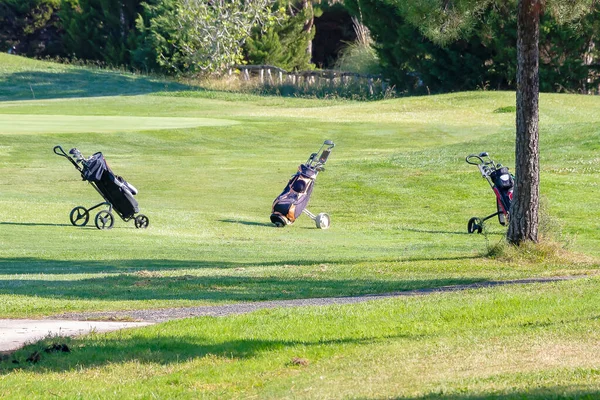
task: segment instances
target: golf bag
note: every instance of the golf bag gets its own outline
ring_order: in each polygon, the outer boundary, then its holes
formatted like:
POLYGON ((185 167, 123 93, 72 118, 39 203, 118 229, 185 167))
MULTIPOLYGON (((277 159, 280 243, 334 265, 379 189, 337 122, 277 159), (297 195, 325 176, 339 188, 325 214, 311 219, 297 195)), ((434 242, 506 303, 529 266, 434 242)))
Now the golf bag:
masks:
POLYGON ((324 213, 314 215, 306 208, 310 199, 313 189, 315 180, 319 172, 324 171, 324 166, 335 144, 327 139, 316 153, 312 153, 306 162, 298 167, 298 171, 292 177, 283 191, 275 200, 272 207, 272 213, 270 217, 272 223, 279 227, 290 225, 303 213, 309 216, 314 221, 319 229, 327 229, 330 225, 330 218, 328 214, 324 213))
POLYGON ((65 153, 61 146, 54 146, 54 153, 69 160, 80 173, 82 178, 95 188, 105 201, 90 208, 78 206, 73 209, 70 214, 70 221, 75 226, 85 226, 89 220, 90 211, 103 206, 108 206, 108 210, 99 211, 95 217, 95 224, 98 229, 109 229, 113 227, 114 223, 113 211, 117 213, 122 220, 127 221, 134 219, 136 228, 147 228, 149 224, 149 218, 142 214, 134 215, 139 212, 138 203, 133 196, 138 193, 137 189, 122 178, 112 172, 102 154, 98 152, 87 158, 83 157, 80 151, 74 148, 69 151, 70 156, 65 153))
POLYGON ((480 170, 482 177, 486 179, 493 191, 496 197, 497 212, 483 218, 473 217, 468 221, 468 233, 482 233, 483 227, 483 222, 497 215, 499 223, 504 226, 507 222, 509 218, 514 186, 514 178, 510 173, 508 168, 494 162, 489 156, 487 152, 483 152, 478 155, 472 154, 466 157, 466 162, 472 165, 476 165, 480 170))

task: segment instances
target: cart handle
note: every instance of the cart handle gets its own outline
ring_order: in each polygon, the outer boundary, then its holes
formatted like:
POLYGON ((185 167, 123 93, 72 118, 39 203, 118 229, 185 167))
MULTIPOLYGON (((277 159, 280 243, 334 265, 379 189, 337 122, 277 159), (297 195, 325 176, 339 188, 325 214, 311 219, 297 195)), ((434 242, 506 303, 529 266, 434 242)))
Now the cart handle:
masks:
POLYGON ((60 145, 58 145, 53 148, 53 152, 58 155, 64 157, 69 158, 67 154, 64 150, 60 145))
POLYGON ((468 164, 474 165, 478 165, 485 164, 484 160, 483 159, 480 155, 472 154, 471 154, 467 156, 465 160, 468 164), (478 162, 473 161, 473 159, 476 159, 478 162))
POLYGON ((83 171, 82 167, 77 164, 64 150, 60 145, 58 145, 53 148, 53 152, 57 155, 63 157, 67 159, 74 165, 77 170, 81 172, 83 171))

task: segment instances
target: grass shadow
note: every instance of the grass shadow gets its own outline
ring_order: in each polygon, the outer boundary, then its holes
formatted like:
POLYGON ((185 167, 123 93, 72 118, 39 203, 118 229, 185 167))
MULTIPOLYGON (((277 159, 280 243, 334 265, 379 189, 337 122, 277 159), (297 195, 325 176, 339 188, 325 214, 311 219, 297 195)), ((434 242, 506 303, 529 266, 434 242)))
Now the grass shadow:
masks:
POLYGON ((38 226, 59 227, 65 227, 74 226, 71 224, 66 224, 46 223, 30 223, 10 222, 0 222, 0 225, 4 225, 25 226, 38 226))
POLYGON ((222 219, 218 221, 220 222, 229 223, 233 223, 251 226, 260 226, 275 227, 274 224, 270 223, 266 223, 254 221, 235 220, 233 219, 222 219))
MULTIPOLYGON (((444 257, 428 257, 408 256, 403 258, 393 257, 340 259, 335 260, 318 257, 314 259, 307 258, 302 259, 261 262, 242 262, 219 260, 185 260, 163 259, 133 259, 81 260, 77 259, 57 260, 30 257, 0 258, 0 275, 27 274, 61 275, 74 274, 131 274, 141 272, 165 272, 179 270, 199 270, 208 268, 221 270, 260 267, 281 266, 285 268, 326 264, 331 265, 341 265, 351 263, 364 263, 368 262, 381 263, 408 263, 424 261, 449 261, 472 260, 484 257, 481 253, 472 255, 452 255, 444 257)), ((85 229, 96 231, 96 226, 83 227, 85 229)), ((136 229, 128 226, 111 229, 136 229)), ((65 228, 73 226, 64 224, 65 228)), ((72 227, 75 229, 82 229, 82 227, 72 227)))
MULTIPOLYGON (((208 357, 211 361, 210 368, 219 368, 219 364, 225 364, 269 356, 271 360, 272 368, 298 368, 291 359, 287 360, 283 353, 294 354, 294 349, 303 354, 328 346, 340 346, 345 347, 349 345, 368 346, 375 342, 399 339, 422 340, 425 336, 419 333, 361 337, 322 338, 318 340, 287 340, 245 339, 221 340, 202 335, 202 326, 191 328, 192 320, 188 320, 186 328, 193 330, 186 335, 169 335, 167 330, 156 327, 141 328, 126 334, 120 332, 104 335, 95 335, 74 339, 47 339, 41 342, 27 346, 0 360, 0 376, 6 376, 18 370, 30 374, 42 376, 52 373, 59 373, 90 370, 110 365, 116 365, 134 362, 142 364, 174 365, 208 357), (56 352, 46 353, 41 349, 50 347, 53 343, 67 343, 71 351, 67 353, 56 352), (25 359, 39 353, 35 363, 25 359)), ((385 397, 397 400, 432 400, 436 399, 457 400, 474 400, 493 399, 500 400, 525 399, 529 400, 564 399, 592 400, 600 398, 600 391, 585 385, 572 385, 537 386, 529 389, 487 389, 473 395, 463 387, 459 387, 459 393, 448 393, 452 387, 442 391, 419 396, 407 396, 385 397)), ((365 397, 357 396, 356 399, 370 400, 379 397, 365 397)), ((194 368, 205 368, 197 364, 194 368)))
MULTIPOLYGON (((429 230, 413 228, 408 228, 400 227, 399 230, 411 232, 421 233, 436 234, 442 234, 465 235, 476 235, 465 231, 455 231, 433 230, 429 230)), ((504 235, 504 233, 498 232, 487 232, 487 235, 504 235)))
MULTIPOLYGON (((491 390, 490 393, 472 394, 465 393, 461 394, 436 393, 415 397, 389 397, 389 399, 396 400, 477 400, 491 399, 498 400, 568 400, 595 400, 600 398, 600 391, 577 385, 568 385, 566 386, 553 386, 522 390, 515 390, 508 393, 500 393, 496 390, 491 390)), ((371 398, 358 397, 357 400, 366 400, 371 398)))
MULTIPOLYGON (((80 230, 81 229, 89 231, 97 231, 98 229, 95 225, 93 221, 89 221, 85 226, 75 226, 71 224, 50 223, 46 223, 40 222, 41 223, 31 222, 0 222, 0 225, 21 226, 44 227, 54 227, 58 228, 63 227, 67 227, 80 230)), ((122 222, 126 225, 114 225, 109 230, 114 230, 129 229, 133 230, 137 229, 132 221, 122 222)), ((2 263, 2 259, 0 259, 0 266, 2 263)))
POLYGON ((201 90, 200 88, 162 79, 141 75, 125 74, 108 70, 101 70, 78 68, 73 68, 52 72, 36 71, 15 72, 11 74, 0 75, 0 102, 5 101, 85 97, 96 97, 122 95, 138 95, 159 92, 164 92, 188 90, 201 90))
POLYGON ((411 279, 350 279, 336 278, 329 275, 309 277, 295 277, 227 275, 205 276, 190 275, 162 276, 158 274, 135 274, 114 274, 85 279, 69 280, 41 279, 0 279, 0 294, 27 296, 57 300, 145 301, 154 300, 186 300, 221 303, 226 302, 239 302, 351 296, 405 291, 482 282, 482 278, 411 279))
MULTIPOLYGON (((138 329, 126 333, 120 332, 103 335, 92 335, 75 339, 52 338, 27 346, 6 357, 0 361, 0 376, 5 376, 17 370, 33 374, 45 375, 49 373, 62 373, 76 370, 82 371, 133 362, 143 364, 173 365, 209 357, 211 368, 218 368, 220 363, 225 364, 269 356, 274 368, 298 368, 288 359, 277 354, 293 354, 296 347, 301 354, 311 353, 311 349, 335 346, 347 347, 348 345, 367 346, 376 342, 400 339, 409 340, 421 340, 427 337, 420 333, 406 333, 390 335, 363 337, 322 338, 318 340, 304 340, 300 338, 295 340, 243 339, 220 339, 203 335, 201 323, 197 328, 191 320, 177 322, 189 331, 186 335, 169 335, 167 330, 158 326, 138 329), (46 353, 41 350, 55 343, 66 343, 72 351, 68 353, 46 353), (36 353, 40 354, 35 363, 25 360, 36 353)), ((537 386, 530 389, 507 389, 503 391, 492 389, 473 394, 461 387, 459 393, 448 393, 452 386, 441 392, 430 393, 422 396, 408 396, 386 397, 398 400, 432 400, 436 399, 457 400, 472 400, 495 399, 500 400, 525 399, 529 400, 556 399, 569 399, 590 400, 599 398, 600 392, 586 385, 574 385, 537 386)), ((373 399, 373 397, 359 397, 355 399, 373 399)))
MULTIPOLYGON (((198 335, 183 335, 171 336, 163 332, 150 337, 143 331, 156 329, 154 327, 136 329, 129 338, 119 333, 104 335, 100 341, 92 337, 77 339, 52 338, 25 347, 6 357, 0 363, 0 376, 9 373, 15 369, 24 369, 43 374, 49 371, 62 372, 77 369, 94 368, 105 365, 130 362, 149 363, 165 365, 173 364, 209 356, 231 361, 232 359, 241 360, 258 357, 265 353, 270 353, 287 348, 299 347, 300 348, 321 347, 325 345, 371 344, 374 340, 415 337, 419 335, 400 335, 387 337, 323 339, 314 341, 306 340, 275 340, 247 339, 227 340, 219 342, 212 338, 203 337, 201 331, 197 328, 198 335), (42 354, 38 363, 34 364, 26 361, 27 356, 40 349, 47 343, 65 342, 69 343, 69 347, 74 350, 69 353, 60 353, 42 354)), ((182 321, 188 326, 192 322, 182 321)))

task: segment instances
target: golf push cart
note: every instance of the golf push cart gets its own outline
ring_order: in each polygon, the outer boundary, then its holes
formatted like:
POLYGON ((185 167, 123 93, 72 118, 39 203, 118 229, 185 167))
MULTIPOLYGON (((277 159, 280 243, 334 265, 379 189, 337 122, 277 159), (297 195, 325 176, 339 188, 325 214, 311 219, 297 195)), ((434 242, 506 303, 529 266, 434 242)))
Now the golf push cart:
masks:
POLYGON ((149 224, 149 218, 142 214, 134 215, 139 212, 138 204, 134 197, 138 192, 136 188, 121 177, 114 174, 108 166, 102 154, 98 152, 86 159, 78 149, 74 148, 69 151, 70 156, 66 154, 61 146, 55 146, 53 150, 56 154, 69 160, 80 173, 83 180, 87 181, 102 197, 105 201, 88 208, 77 206, 70 213, 70 220, 73 226, 84 226, 88 223, 91 210, 107 206, 108 210, 102 210, 97 213, 94 221, 97 228, 101 230, 113 228, 114 223, 114 211, 125 223, 133 218, 136 228, 147 228, 149 224))
POLYGON ((487 180, 496 197, 497 212, 483 218, 473 217, 468 221, 468 233, 482 233, 484 220, 485 221, 497 215, 499 223, 504 226, 508 222, 510 208, 513 196, 514 178, 509 172, 508 168, 494 162, 490 157, 487 152, 483 152, 477 155, 473 154, 469 155, 465 158, 467 163, 478 167, 483 178, 487 180))
POLYGON ((274 201, 270 218, 271 222, 278 227, 282 227, 293 224, 296 219, 303 213, 312 219, 320 230, 329 228, 331 222, 328 214, 322 213, 315 215, 306 208, 311 196, 316 178, 319 172, 323 171, 325 165, 332 150, 335 145, 332 140, 326 140, 317 152, 311 154, 307 161, 299 166, 297 171, 292 177, 283 191, 274 201))

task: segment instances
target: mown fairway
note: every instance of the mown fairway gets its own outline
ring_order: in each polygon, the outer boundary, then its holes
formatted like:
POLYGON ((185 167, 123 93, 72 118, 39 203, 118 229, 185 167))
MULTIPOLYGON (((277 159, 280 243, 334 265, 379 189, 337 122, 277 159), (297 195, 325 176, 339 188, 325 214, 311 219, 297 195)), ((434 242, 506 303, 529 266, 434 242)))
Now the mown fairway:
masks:
MULTIPOLYGON (((541 98, 541 155, 544 228, 555 240, 569 244, 567 254, 530 253, 516 257, 486 258, 490 247, 501 241, 505 229, 490 219, 486 235, 468 235, 465 230, 469 217, 488 215, 496 209, 492 192, 475 168, 464 163, 466 154, 487 151, 498 161, 512 168, 514 157, 514 112, 499 112, 515 104, 514 93, 477 92, 370 102, 288 99, 206 91, 142 77, 47 64, 0 54, 0 318, 43 317, 71 311, 116 310, 309 297, 346 296, 524 277, 594 274, 598 268, 599 245, 600 98, 544 94, 541 98), (96 205, 101 199, 66 160, 53 155, 52 148, 60 143, 66 150, 76 146, 86 155, 101 150, 114 171, 138 187, 141 212, 150 218, 150 229, 140 231, 118 219, 111 231, 71 227, 68 216, 72 207, 96 205), (304 215, 292 226, 277 230, 269 223, 270 205, 295 170, 327 138, 337 143, 325 172, 319 175, 309 210, 331 214, 332 228, 322 232, 304 215)), ((135 398, 212 396, 216 397, 419 398, 440 394, 458 399, 472 396, 599 396, 599 279, 591 278, 575 282, 493 289, 350 306, 261 312, 233 318, 184 320, 133 331, 94 336, 70 342, 76 350, 72 354, 48 356, 36 366, 0 364, 0 397, 38 396, 135 398), (307 357, 310 365, 290 366, 292 357, 307 357)))

